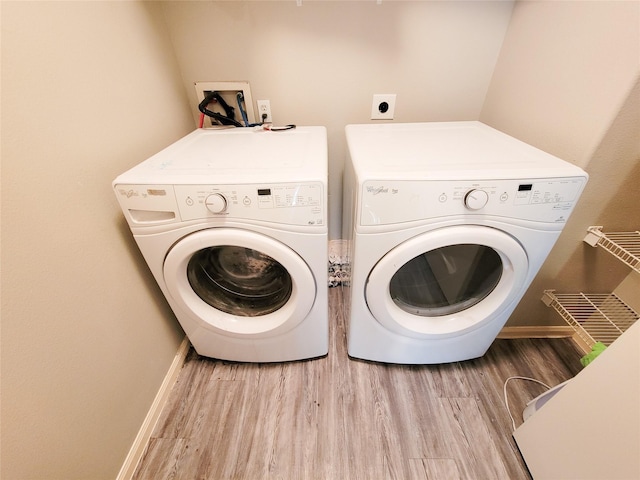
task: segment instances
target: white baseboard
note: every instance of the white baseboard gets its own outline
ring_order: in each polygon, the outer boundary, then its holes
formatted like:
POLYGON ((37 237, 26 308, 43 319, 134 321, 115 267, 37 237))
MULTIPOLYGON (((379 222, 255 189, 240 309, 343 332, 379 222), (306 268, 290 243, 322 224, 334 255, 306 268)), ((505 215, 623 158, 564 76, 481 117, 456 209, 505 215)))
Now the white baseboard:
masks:
POLYGON ((153 402, 119 473, 115 480, 129 480, 132 478, 136 468, 144 453, 148 442, 164 407, 167 401, 171 390, 184 363, 191 344, 185 336, 181 344, 153 402))
POLYGON ((572 337, 575 333, 572 327, 568 326, 522 326, 504 327, 498 335, 498 338, 505 339, 536 338, 565 338, 572 337))

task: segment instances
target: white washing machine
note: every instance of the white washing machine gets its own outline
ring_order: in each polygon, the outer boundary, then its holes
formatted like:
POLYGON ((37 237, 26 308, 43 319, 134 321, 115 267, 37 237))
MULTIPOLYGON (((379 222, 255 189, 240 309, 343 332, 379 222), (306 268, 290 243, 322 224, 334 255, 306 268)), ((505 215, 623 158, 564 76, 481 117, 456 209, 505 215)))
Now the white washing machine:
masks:
POLYGON ((587 174, 581 169, 478 122, 445 122, 441 123, 350 125, 346 127, 348 151, 344 180, 344 215, 343 234, 346 238, 351 281, 345 293, 345 317, 348 322, 348 352, 351 357, 383 362, 407 364, 428 364, 460 361, 482 356, 505 324, 553 247, 588 180, 587 174))
POLYGON ((114 190, 135 239, 160 288, 195 349, 201 355, 225 360, 251 362, 279 362, 324 356, 328 351, 327 243, 327 141, 325 127, 299 127, 288 131, 268 131, 245 128, 197 130, 118 177, 113 183, 114 190))

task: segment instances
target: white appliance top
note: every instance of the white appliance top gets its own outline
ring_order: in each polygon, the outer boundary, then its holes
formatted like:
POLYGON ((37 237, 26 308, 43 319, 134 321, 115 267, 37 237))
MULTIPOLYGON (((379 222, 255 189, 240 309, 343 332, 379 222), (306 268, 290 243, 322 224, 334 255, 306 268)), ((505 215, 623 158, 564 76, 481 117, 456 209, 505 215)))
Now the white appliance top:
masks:
POLYGON ((327 172, 327 140, 325 127, 298 127, 290 130, 276 131, 248 128, 204 129, 196 130, 116 178, 112 184, 158 184, 169 185, 289 182, 321 181, 326 184, 327 172))
POLYGON ((355 172, 360 180, 372 179, 399 180, 406 179, 417 180, 492 179, 550 177, 587 176, 580 168, 514 138, 477 121, 400 124, 379 124, 347 125, 346 130, 348 148, 355 172))
POLYGON ((560 230, 572 211, 588 180, 588 176, 582 169, 478 122, 361 125, 348 125, 346 129, 349 152, 358 187, 357 192, 358 228, 362 231, 385 231, 398 225, 461 215, 468 220, 476 216, 489 216, 549 224, 547 228, 560 230))
POLYGON ((300 127, 278 132, 249 128, 213 129, 198 129, 113 180, 114 191, 129 225, 137 232, 147 229, 172 228, 177 223, 208 221, 223 224, 231 220, 269 223, 302 231, 325 232, 327 227, 326 197, 327 181, 327 150, 326 129, 322 127, 300 127))

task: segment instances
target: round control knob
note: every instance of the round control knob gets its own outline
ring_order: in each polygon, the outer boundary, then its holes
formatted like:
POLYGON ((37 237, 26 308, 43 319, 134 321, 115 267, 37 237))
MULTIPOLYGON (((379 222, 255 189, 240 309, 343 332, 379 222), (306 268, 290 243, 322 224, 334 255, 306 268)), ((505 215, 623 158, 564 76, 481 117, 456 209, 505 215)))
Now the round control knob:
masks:
POLYGON ((226 210, 227 206, 227 200, 222 194, 216 193, 210 195, 206 197, 205 201, 205 205, 208 210, 212 213, 219 214, 217 213, 222 213, 226 210))
POLYGON ((472 189, 465 195, 464 200, 464 204, 468 209, 473 210, 478 210, 482 208, 487 204, 488 200, 488 195, 486 191, 478 189, 472 189))

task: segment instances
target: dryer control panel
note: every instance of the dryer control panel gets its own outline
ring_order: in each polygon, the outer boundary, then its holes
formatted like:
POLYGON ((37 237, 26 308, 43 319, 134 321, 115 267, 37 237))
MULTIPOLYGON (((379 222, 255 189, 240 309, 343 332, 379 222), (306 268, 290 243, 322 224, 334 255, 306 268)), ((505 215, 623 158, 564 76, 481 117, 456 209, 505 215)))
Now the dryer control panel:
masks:
POLYGON ((223 219, 253 220, 273 223, 304 226, 326 226, 326 206, 324 186, 321 182, 302 183, 254 184, 226 185, 115 185, 116 195, 131 226, 152 225, 214 218, 223 219))
POLYGON ((359 211, 360 215, 359 224, 365 226, 388 225, 456 215, 491 215, 539 222, 563 224, 567 220, 586 184, 587 177, 565 177, 546 179, 537 178, 513 180, 451 181, 405 181, 401 180, 381 181, 369 180, 364 182, 360 195, 359 211))

